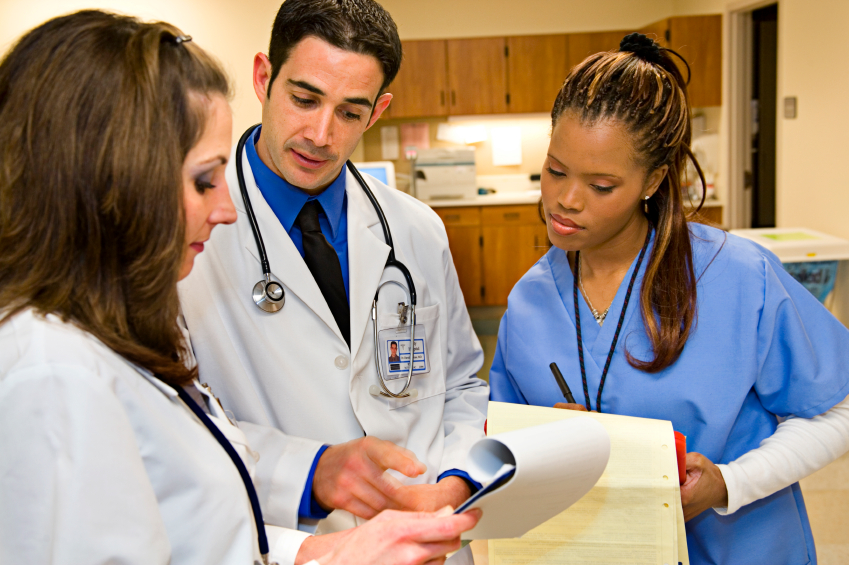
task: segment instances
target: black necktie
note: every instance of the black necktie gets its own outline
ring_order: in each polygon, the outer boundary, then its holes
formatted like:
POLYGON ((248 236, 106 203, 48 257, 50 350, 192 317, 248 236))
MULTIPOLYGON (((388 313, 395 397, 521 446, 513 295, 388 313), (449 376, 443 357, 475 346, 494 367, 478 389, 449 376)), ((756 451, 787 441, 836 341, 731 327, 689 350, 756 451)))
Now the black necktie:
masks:
POLYGON ((350 310, 346 294, 342 272, 339 259, 333 247, 326 239, 320 228, 318 215, 322 205, 316 200, 306 202, 295 221, 301 229, 305 262, 313 276, 326 301, 343 336, 350 349, 350 310))

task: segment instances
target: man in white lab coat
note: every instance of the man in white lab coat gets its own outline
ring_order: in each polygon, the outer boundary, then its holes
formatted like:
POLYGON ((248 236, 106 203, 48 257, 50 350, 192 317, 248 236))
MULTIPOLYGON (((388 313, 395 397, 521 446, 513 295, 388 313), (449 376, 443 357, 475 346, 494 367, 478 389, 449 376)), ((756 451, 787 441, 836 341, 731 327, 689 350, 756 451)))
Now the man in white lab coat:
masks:
MULTIPOLYGON (((262 454, 256 476, 264 514, 284 526, 306 528, 320 519, 319 532, 343 530, 385 508, 428 510, 461 503, 479 486, 464 471, 469 446, 482 437, 489 391, 485 382, 476 378, 484 357, 469 320, 441 220, 428 206, 368 176, 364 176, 386 216, 396 258, 408 267, 417 293, 417 341, 423 336, 427 371, 413 376, 414 395, 398 399, 374 394, 377 381, 371 303, 381 282, 398 281, 381 288, 376 321, 382 343, 404 325, 398 304, 411 304, 407 285, 398 268, 384 268, 390 249, 374 206, 345 164, 362 136, 388 106, 392 96, 387 90, 401 63, 401 46, 392 17, 371 0, 286 0, 275 19, 269 53, 255 56, 253 81, 263 111, 261 127, 252 132, 241 155, 233 151, 226 175, 239 218, 235 224, 216 229, 191 274, 181 285, 181 302, 202 378, 236 416, 254 448, 262 454), (250 292, 263 276, 257 247, 237 180, 236 160, 243 164, 245 185, 266 250, 272 276, 285 290, 285 306, 275 314, 260 310, 250 292), (389 468, 408 476, 403 486, 383 471, 389 468)), ((390 391, 400 392, 405 379, 387 381, 390 391)))

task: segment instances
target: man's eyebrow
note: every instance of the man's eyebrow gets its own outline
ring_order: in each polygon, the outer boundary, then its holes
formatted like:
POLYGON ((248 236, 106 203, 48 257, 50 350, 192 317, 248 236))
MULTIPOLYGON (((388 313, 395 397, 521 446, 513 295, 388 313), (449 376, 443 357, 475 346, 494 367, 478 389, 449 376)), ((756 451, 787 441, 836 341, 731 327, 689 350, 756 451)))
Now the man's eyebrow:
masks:
POLYGON ((300 81, 296 80, 288 79, 288 84, 301 88, 318 95, 325 96, 325 92, 313 85, 304 81, 300 81))
MULTIPOLYGON (((287 81, 290 85, 298 87, 320 96, 326 96, 325 92, 319 88, 307 82, 303 81, 288 79, 287 81)), ((373 107, 373 103, 366 98, 358 97, 352 98, 344 98, 345 102, 356 105, 360 105, 370 109, 373 107)))

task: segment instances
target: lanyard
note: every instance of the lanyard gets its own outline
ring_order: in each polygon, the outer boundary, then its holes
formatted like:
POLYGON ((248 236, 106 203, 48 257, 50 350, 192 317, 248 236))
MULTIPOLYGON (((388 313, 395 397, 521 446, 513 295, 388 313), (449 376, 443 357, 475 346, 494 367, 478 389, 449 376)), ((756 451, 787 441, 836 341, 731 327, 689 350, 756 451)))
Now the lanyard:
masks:
POLYGON ((261 511, 256 491, 251 478, 243 462, 230 443, 220 430, 209 418, 206 414, 182 387, 175 387, 178 395, 207 428, 227 453, 237 468, 247 491, 250 501, 257 529, 259 549, 264 561, 267 562, 268 544, 261 511))
MULTIPOLYGON (((602 374, 597 394, 596 409, 600 413, 600 407, 602 392, 618 339, 630 299, 633 287, 638 274, 649 243, 652 230, 650 225, 646 237, 646 238, 628 286, 623 306, 619 318, 615 332, 602 374)), ((575 254, 575 268, 573 274, 573 293, 576 318, 577 340, 584 395, 587 410, 592 411, 589 393, 584 360, 578 294, 578 267, 580 259, 579 250, 575 254)))

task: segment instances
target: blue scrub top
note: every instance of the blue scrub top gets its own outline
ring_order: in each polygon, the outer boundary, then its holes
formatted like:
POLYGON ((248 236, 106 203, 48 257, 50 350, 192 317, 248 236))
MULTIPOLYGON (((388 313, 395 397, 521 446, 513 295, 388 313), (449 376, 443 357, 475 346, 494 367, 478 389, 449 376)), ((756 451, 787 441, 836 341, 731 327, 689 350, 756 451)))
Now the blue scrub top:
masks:
MULTIPOLYGON (((777 416, 813 417, 826 411, 849 395, 849 332, 809 292, 786 273, 776 255, 749 241, 700 224, 689 224, 697 279, 698 316, 681 356, 671 367, 652 375, 630 367, 624 353, 643 359, 649 358, 650 344, 640 312, 638 291, 652 250, 650 246, 636 283, 604 387, 601 406, 604 412, 672 421, 673 428, 687 436, 688 451, 701 453, 715 463, 728 463, 755 448, 777 428, 777 416)), ((508 298, 508 308, 500 324, 497 348, 490 376, 491 400, 546 406, 565 401, 547 366, 556 361, 579 404, 584 402, 576 339, 572 273, 565 252, 553 247, 516 285, 508 298)), ((798 483, 724 517, 709 509, 686 524, 690 561, 694 564, 730 563, 774 565, 816 564, 815 547, 798 483)), ((611 306, 606 323, 599 329, 583 298, 579 297, 589 395, 595 408, 597 389, 630 278, 637 263, 635 259, 611 306)))

